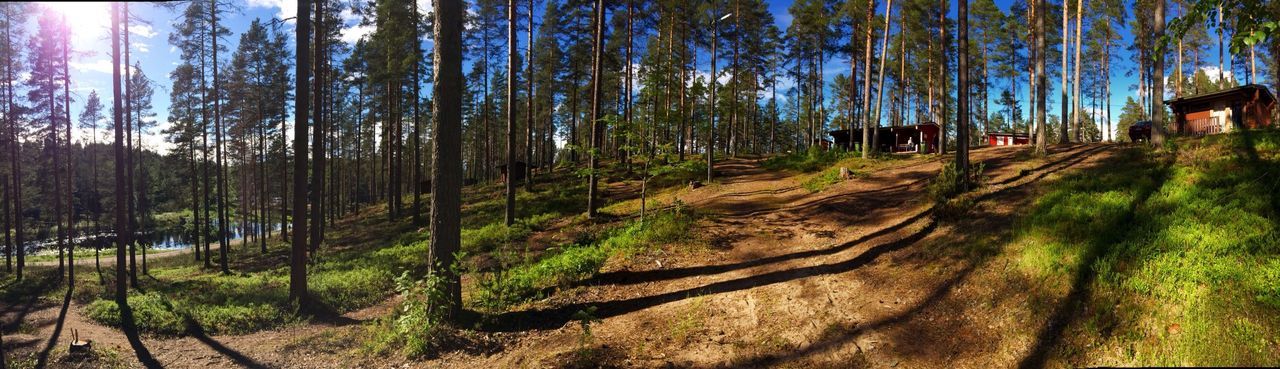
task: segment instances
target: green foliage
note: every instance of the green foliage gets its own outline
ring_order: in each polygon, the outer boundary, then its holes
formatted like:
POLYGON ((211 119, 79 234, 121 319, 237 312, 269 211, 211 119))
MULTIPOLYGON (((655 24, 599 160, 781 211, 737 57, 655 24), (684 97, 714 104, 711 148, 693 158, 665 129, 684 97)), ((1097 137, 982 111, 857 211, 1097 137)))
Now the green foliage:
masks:
MULTIPOLYGON (((132 294, 126 299, 131 309, 139 330, 166 335, 177 335, 185 332, 186 328, 182 317, 166 300, 163 296, 157 293, 148 293, 144 294, 132 294)), ((113 326, 121 326, 121 312, 117 302, 110 300, 98 300, 90 304, 86 309, 87 316, 95 321, 113 326)))
MULTIPOLYGON (((817 175, 811 177, 803 182, 801 185, 812 193, 816 193, 821 191, 832 185, 838 183, 843 180, 840 173, 841 169, 840 167, 834 167, 826 170, 817 175)), ((851 170, 850 171, 851 175, 860 176, 864 174, 851 170)))
POLYGON ((944 203, 954 198, 963 193, 966 185, 971 190, 981 185, 982 175, 984 168, 984 163, 972 164, 968 172, 968 178, 962 179, 958 169, 954 161, 948 161, 943 165, 938 174, 930 183, 927 188, 930 198, 939 203, 944 203))
POLYGON ((685 185, 692 181, 701 179, 705 179, 706 171, 706 164, 705 160, 692 159, 686 161, 662 165, 650 166, 649 173, 651 177, 647 185, 653 188, 664 188, 685 185))
POLYGON ((1110 334, 1091 333, 1101 350, 1122 353, 1128 365, 1273 365, 1280 362, 1280 353, 1274 350, 1274 338, 1280 331, 1280 245, 1280 196, 1280 179, 1271 174, 1280 162, 1280 131, 1253 131, 1182 140, 1161 155, 1141 148, 1126 149, 1097 168, 1062 178, 1051 186, 1017 227, 1018 263, 1030 278, 1053 281, 1087 281, 1070 287, 1090 290, 1086 310, 1074 320, 1085 324, 1067 330, 1107 326, 1110 334), (1180 334, 1165 336, 1164 330, 1178 323, 1180 334), (1154 326, 1160 337, 1151 337, 1154 326))
POLYGON ((541 230, 546 224, 560 216, 558 213, 543 213, 528 218, 518 219, 514 225, 507 226, 501 222, 492 223, 480 228, 462 230, 462 250, 473 254, 492 251, 508 243, 524 239, 534 231, 541 230))
POLYGON ((855 151, 845 151, 842 149, 835 149, 825 150, 816 146, 810 146, 807 151, 772 157, 766 160, 763 164, 764 167, 773 170, 793 170, 803 172, 813 172, 826 168, 843 159, 861 154, 855 151))
POLYGON ((481 276, 475 296, 475 305, 495 310, 500 310, 510 306, 541 297, 544 288, 563 287, 595 275, 611 256, 617 255, 628 256, 646 247, 679 241, 687 238, 694 219, 691 215, 677 209, 670 212, 655 214, 644 222, 634 221, 623 227, 610 231, 597 242, 583 241, 562 247, 557 253, 510 269, 492 273, 486 277, 481 276))
POLYGON ((444 331, 446 309, 437 303, 446 299, 445 280, 439 273, 428 274, 425 278, 418 279, 406 271, 395 279, 395 289, 404 298, 399 307, 389 320, 394 339, 390 343, 402 345, 406 357, 417 358, 434 354, 440 341, 441 335, 444 331))

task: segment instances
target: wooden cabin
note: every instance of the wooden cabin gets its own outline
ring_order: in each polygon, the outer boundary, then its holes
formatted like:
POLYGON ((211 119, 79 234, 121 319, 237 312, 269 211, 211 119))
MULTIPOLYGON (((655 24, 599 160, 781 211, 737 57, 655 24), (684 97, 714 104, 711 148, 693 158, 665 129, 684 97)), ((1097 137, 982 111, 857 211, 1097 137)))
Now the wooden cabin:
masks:
POLYGON ((987 137, 988 145, 993 146, 1004 146, 1027 145, 1031 143, 1031 136, 1026 134, 1017 133, 995 132, 988 132, 987 137))
POLYGON ((1169 132, 1180 134, 1197 135, 1224 133, 1237 129, 1251 129, 1271 126, 1271 115, 1276 103, 1275 97, 1264 85, 1250 84, 1215 92, 1166 100, 1165 104, 1174 112, 1174 118, 1168 128, 1169 132))
MULTIPOLYGON (((902 152, 923 153, 936 153, 938 149, 940 126, 932 122, 907 126, 889 127, 878 127, 879 136, 878 151, 898 153, 902 152)), ((832 137, 835 147, 845 147, 850 141, 850 130, 836 130, 828 132, 832 137)), ((861 143, 861 129, 854 128, 852 147, 858 147, 861 143)))

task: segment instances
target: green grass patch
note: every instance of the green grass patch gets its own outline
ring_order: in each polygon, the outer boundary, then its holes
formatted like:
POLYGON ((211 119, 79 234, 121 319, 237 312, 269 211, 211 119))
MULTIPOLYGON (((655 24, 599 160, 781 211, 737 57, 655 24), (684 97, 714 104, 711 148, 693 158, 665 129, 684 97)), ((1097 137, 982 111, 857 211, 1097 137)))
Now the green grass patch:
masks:
POLYGON ((680 209, 672 211, 657 213, 642 222, 637 220, 607 232, 593 240, 582 240, 559 248, 539 260, 527 262, 512 268, 482 275, 474 297, 474 305, 493 310, 501 310, 513 305, 543 297, 542 292, 547 288, 564 287, 595 275, 611 256, 629 256, 650 246, 670 243, 686 239, 694 220, 692 215, 680 209))
POLYGON ((1100 354, 1124 365, 1280 365, 1280 260, 1280 171, 1280 131, 1255 131, 1180 140, 1160 154, 1140 148, 1126 148, 1097 168, 1069 175, 1053 183, 1017 226, 1018 264, 1025 275, 1044 282, 1052 292, 1084 289, 1090 292, 1065 332, 1061 352, 1080 365, 1092 365, 1100 354))
POLYGON ((858 156, 861 152, 853 151, 845 151, 839 148, 835 149, 825 150, 815 146, 811 146, 807 151, 801 152, 796 152, 785 155, 775 156, 768 159, 763 163, 764 167, 771 170, 790 170, 802 172, 814 172, 828 167, 843 159, 858 156))
POLYGON ((470 254, 475 254, 492 251, 508 243, 524 239, 529 236, 532 232, 541 230, 552 221, 560 217, 559 213, 543 213, 526 218, 518 219, 513 225, 508 226, 499 221, 479 228, 467 229, 462 230, 462 250, 470 254))

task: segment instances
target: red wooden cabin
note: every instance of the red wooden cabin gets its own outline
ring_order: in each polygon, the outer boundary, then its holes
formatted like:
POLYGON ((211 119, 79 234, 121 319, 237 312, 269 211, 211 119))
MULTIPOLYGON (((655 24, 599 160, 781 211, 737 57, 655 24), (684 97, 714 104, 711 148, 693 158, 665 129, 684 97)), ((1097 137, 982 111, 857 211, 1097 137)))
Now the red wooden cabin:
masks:
MULTIPOLYGON (((878 127, 879 137, 878 150, 882 152, 905 152, 936 153, 938 149, 938 144, 940 128, 938 124, 931 122, 916 125, 892 127, 878 127)), ((850 140, 849 130, 836 130, 828 132, 832 137, 836 147, 844 147, 850 140)), ((862 138, 860 129, 854 128, 852 148, 860 145, 862 138)))
POLYGON ((1168 128, 1169 132, 1192 135, 1201 135, 1223 133, 1242 128, 1251 129, 1271 126, 1271 113, 1276 104, 1276 99, 1264 85, 1249 84, 1216 92, 1168 100, 1164 101, 1172 110, 1175 116, 1168 128))
POLYGON ((1028 145, 1032 139, 1028 134, 996 132, 988 132, 987 137, 988 145, 993 146, 1003 146, 1024 145, 1028 145))

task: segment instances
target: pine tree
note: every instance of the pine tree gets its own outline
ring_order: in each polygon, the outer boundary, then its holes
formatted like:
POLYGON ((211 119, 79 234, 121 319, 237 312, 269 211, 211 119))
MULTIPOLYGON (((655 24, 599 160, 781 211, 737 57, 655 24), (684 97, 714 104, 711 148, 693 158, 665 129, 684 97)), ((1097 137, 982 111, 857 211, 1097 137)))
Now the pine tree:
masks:
POLYGON ((310 66, 310 45, 308 41, 311 31, 310 0, 297 0, 298 9, 295 39, 296 40, 295 89, 293 176, 294 187, 292 215, 293 238, 291 243, 289 300, 301 308, 311 300, 308 295, 306 266, 307 262, 307 190, 307 136, 309 92, 305 82, 309 80, 310 66))
POLYGON ((59 257, 58 277, 62 279, 66 272, 67 230, 62 222, 63 218, 62 182, 64 179, 62 150, 69 150, 69 143, 61 142, 59 134, 65 118, 65 101, 58 98, 64 89, 64 66, 66 62, 63 53, 66 46, 64 33, 67 29, 59 14, 51 9, 43 8, 38 15, 38 30, 28 42, 28 63, 31 67, 30 74, 25 83, 28 87, 27 98, 33 115, 32 119, 37 122, 48 122, 47 128, 41 132, 49 164, 40 169, 52 172, 53 184, 52 188, 45 188, 44 197, 53 203, 54 214, 51 220, 56 229, 56 245, 59 257))
POLYGON ((25 126, 18 120, 25 109, 15 103, 14 84, 24 67, 21 52, 27 48, 19 46, 24 37, 26 18, 32 5, 25 3, 0 3, 0 25, 4 30, 4 37, 0 41, 0 52, 3 56, 3 66, 5 75, 3 92, 4 98, 5 127, 8 131, 8 150, 10 162, 9 178, 12 182, 7 195, 11 207, 4 210, 12 220, 14 231, 14 245, 17 245, 15 279, 21 281, 24 276, 25 257, 24 236, 22 175, 20 138, 25 130, 25 126))
POLYGON ((460 277, 457 273, 455 254, 460 250, 462 163, 461 151, 462 105, 461 94, 455 93, 463 88, 462 63, 462 39, 464 6, 461 0, 439 0, 434 2, 434 12, 436 19, 434 26, 434 58, 433 109, 434 125, 432 142, 433 146, 432 181, 430 220, 430 259, 431 272, 443 277, 445 285, 443 306, 449 319, 456 319, 460 316, 462 300, 460 277))

